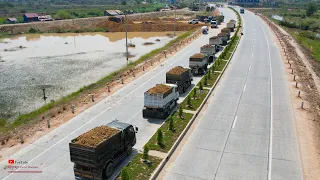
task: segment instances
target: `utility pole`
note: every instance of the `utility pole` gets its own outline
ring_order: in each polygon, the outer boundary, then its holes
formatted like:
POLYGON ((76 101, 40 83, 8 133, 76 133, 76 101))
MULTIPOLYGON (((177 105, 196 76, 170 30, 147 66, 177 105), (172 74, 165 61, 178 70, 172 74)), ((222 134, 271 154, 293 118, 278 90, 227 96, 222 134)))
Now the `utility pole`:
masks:
POLYGON ((175 4, 176 6, 175 2, 175 0, 173 4, 174 10, 174 38, 176 35, 176 7, 175 4))
POLYGON ((46 100, 47 98, 45 92, 45 88, 41 89, 43 90, 43 98, 45 102, 45 106, 46 104, 46 100))
POLYGON ((126 17, 127 13, 127 11, 126 9, 124 15, 125 13, 125 24, 126 38, 126 56, 127 64, 128 66, 129 62, 128 57, 129 59, 128 50, 128 34, 127 29, 128 31, 127 26, 127 15, 126 17))

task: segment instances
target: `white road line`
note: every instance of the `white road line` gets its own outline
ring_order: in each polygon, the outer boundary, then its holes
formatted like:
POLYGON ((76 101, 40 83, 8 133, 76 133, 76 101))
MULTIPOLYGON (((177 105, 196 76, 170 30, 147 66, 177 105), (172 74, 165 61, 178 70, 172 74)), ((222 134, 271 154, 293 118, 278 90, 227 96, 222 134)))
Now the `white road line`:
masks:
POLYGON ((237 116, 236 115, 233 123, 232 128, 234 128, 237 120, 237 116))
POLYGON ((246 89, 246 83, 243 90, 244 93, 246 89))
POLYGON ((252 54, 252 58, 254 55, 255 54, 252 54))
POLYGON ((273 135, 273 107, 273 90, 272 83, 273 85, 272 76, 272 67, 271 58, 270 47, 268 39, 265 31, 260 22, 260 26, 262 30, 264 33, 268 48, 268 51, 270 64, 269 66, 271 79, 270 81, 271 95, 270 97, 271 101, 270 112, 271 118, 270 123, 269 146, 269 151, 268 168, 268 180, 271 180, 272 172, 272 157, 273 135))
POLYGON ((250 64, 249 71, 251 70, 251 66, 250 64))
MULTIPOLYGON (((74 133, 79 130, 86 125, 91 122, 105 112, 109 110, 119 102, 126 98, 140 88, 153 79, 161 73, 167 69, 168 68, 165 68, 158 73, 152 77, 142 84, 125 96, 115 103, 111 105, 111 106, 100 113, 84 124, 68 134, 68 135, 63 138, 38 155, 29 161, 27 162, 30 163, 48 151, 67 138, 74 133)), ((10 174, 1 180, 4 180, 10 177, 10 176, 15 173, 12 173, 10 174)), ((179 59, 175 61, 168 65, 169 68, 170 66, 178 61, 179 61, 179 59)), ((26 166, 27 165, 24 165, 19 168, 14 171, 17 171, 26 166)), ((185 54, 189 53, 192 49, 191 49, 185 53, 185 54)))

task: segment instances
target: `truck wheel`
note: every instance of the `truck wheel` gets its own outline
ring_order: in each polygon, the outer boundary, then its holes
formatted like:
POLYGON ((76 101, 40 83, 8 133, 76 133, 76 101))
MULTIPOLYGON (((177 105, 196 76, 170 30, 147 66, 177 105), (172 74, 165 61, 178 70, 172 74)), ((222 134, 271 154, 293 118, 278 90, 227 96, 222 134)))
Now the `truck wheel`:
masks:
POLYGON ((129 156, 130 156, 130 155, 132 152, 132 147, 130 146, 128 146, 126 151, 126 155, 129 156))
POLYGON ((114 171, 114 164, 111 162, 109 162, 106 167, 105 170, 105 177, 107 178, 111 177, 114 171))

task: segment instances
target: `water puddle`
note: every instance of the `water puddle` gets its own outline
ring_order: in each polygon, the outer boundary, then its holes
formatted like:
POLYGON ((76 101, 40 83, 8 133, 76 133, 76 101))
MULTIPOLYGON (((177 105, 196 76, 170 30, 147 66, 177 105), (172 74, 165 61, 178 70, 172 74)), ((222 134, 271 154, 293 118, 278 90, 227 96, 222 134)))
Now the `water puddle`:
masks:
MULTIPOLYGON (((125 32, 117 33, 84 33, 78 34, 74 33, 58 34, 45 34, 23 35, 1 40, 0 47, 0 118, 5 115, 10 115, 19 113, 27 113, 44 105, 42 88, 46 88, 46 94, 49 100, 54 100, 78 90, 82 87, 98 80, 116 70, 126 65, 126 61, 125 32)), ((172 39, 170 36, 173 32, 128 32, 128 43, 133 44, 134 48, 129 48, 130 61, 135 61, 141 56, 157 48, 162 47, 172 39)), ((184 32, 178 32, 178 36, 184 32)))

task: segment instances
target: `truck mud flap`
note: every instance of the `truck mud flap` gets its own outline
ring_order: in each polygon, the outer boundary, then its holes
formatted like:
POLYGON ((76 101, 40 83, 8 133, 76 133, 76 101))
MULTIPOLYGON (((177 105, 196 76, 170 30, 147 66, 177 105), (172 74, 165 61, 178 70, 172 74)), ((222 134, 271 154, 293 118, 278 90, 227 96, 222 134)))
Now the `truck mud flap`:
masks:
POLYGON ((168 117, 168 113, 166 112, 160 111, 156 111, 147 109, 143 109, 142 114, 143 114, 143 118, 148 119, 152 119, 150 118, 157 119, 166 119, 168 117))

